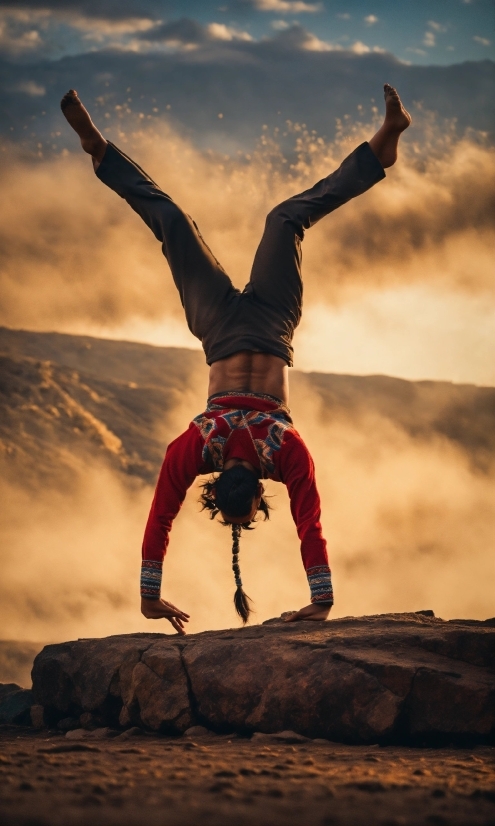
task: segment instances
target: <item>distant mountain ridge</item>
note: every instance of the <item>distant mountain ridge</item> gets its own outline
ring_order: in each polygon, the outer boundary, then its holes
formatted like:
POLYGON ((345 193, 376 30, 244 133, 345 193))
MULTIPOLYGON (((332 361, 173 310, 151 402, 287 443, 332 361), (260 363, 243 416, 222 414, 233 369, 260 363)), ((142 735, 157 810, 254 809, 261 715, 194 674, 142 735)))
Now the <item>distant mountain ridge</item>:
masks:
MULTIPOLYGON (((77 466, 81 467, 89 453, 103 458, 111 467, 130 478, 153 485, 166 447, 164 423, 184 397, 185 391, 197 390, 199 384, 206 390, 207 369, 202 352, 183 348, 166 348, 130 342, 54 333, 41 333, 0 328, 0 442, 3 467, 8 476, 35 485, 42 479, 47 484, 65 483, 77 466)), ((495 464, 495 388, 430 381, 415 382, 383 376, 355 376, 291 371, 291 395, 294 400, 311 389, 321 401, 319 415, 325 420, 342 418, 359 428, 361 419, 373 415, 389 420, 417 439, 445 438, 466 452, 479 472, 488 472, 495 464)), ((191 410, 191 418, 199 411, 191 410)))

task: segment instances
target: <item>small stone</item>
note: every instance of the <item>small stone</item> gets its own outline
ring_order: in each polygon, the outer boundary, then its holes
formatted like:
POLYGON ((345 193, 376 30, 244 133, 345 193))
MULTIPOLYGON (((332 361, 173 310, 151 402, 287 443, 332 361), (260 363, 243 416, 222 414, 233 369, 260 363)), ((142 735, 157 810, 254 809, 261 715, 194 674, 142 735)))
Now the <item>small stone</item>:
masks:
POLYGON ((68 730, 65 736, 67 740, 77 740, 84 739, 88 736, 88 732, 85 729, 80 728, 71 730, 68 730))
POLYGON ((285 730, 287 731, 278 732, 271 736, 278 741, 280 741, 289 744, 305 743, 310 742, 310 738, 304 736, 289 730, 285 730))
POLYGON ((109 739, 114 738, 119 736, 119 732, 109 727, 102 727, 87 733, 87 737, 91 739, 98 740, 109 739))
POLYGON ((90 712, 85 712, 80 715, 79 720, 80 725, 82 728, 90 730, 96 728, 104 726, 104 720, 100 715, 96 715, 90 712))
POLYGON ((31 722, 33 727, 37 729, 43 729, 46 725, 44 709, 42 705, 37 704, 31 706, 30 712, 31 722))
POLYGON ((136 726, 133 726, 125 731, 118 735, 118 740, 124 740, 131 739, 137 737, 144 736, 145 734, 144 730, 136 726))
POLYGON ((203 737, 209 735, 213 733, 205 727, 200 725, 196 725, 198 726, 193 726, 189 728, 185 731, 183 736, 189 738, 203 737))
POLYGON ((62 719, 58 722, 57 727, 60 731, 66 732, 75 729, 80 728, 78 719, 73 717, 67 717, 62 719))
MULTIPOLYGON (((309 738, 289 730, 284 731, 272 733, 254 732, 251 738, 253 741, 260 742, 272 742, 270 743, 279 742, 289 744, 299 744, 312 742, 309 738)), ((329 741, 323 741, 326 743, 329 741)))

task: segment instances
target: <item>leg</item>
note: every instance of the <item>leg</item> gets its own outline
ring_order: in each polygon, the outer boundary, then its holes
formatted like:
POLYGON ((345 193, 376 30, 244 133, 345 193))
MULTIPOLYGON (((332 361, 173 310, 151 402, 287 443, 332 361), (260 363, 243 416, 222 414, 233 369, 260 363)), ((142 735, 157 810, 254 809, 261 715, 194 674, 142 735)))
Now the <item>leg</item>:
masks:
POLYGON ((132 209, 137 212, 161 243, 163 252, 168 262, 184 308, 189 329, 201 340, 224 313, 232 298, 237 294, 229 278, 204 241, 196 225, 149 177, 142 169, 112 144, 104 140, 92 123, 86 111, 75 94, 68 93, 63 100, 70 98, 63 111, 69 121, 80 135, 83 148, 92 155, 97 177, 128 202, 132 209))
POLYGON ((386 176, 381 165, 366 142, 345 159, 337 170, 317 183, 314 187, 291 198, 275 207, 268 215, 263 236, 254 259, 249 288, 260 301, 279 307, 281 312, 287 316, 294 331, 300 320, 302 307, 301 244, 305 231, 319 220, 351 199, 363 193, 386 176))
POLYGON ((338 170, 319 182, 312 188, 281 203, 268 215, 265 230, 254 261, 250 282, 247 289, 262 301, 274 306, 278 306, 294 330, 300 320, 302 300, 301 257, 301 243, 304 237, 304 231, 338 207, 366 191, 385 176, 383 169, 393 164, 397 157, 397 145, 401 133, 409 125, 411 118, 405 110, 395 89, 385 84, 386 113, 384 123, 378 133, 368 142, 361 145, 345 159, 338 170))

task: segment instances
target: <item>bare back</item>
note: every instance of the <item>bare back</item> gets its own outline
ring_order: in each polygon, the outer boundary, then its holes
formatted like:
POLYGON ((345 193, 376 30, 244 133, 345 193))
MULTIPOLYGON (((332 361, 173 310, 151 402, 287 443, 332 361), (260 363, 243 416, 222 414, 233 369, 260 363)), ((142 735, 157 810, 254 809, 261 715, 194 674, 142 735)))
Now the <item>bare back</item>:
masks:
POLYGON ((214 362, 210 368, 209 379, 208 396, 225 391, 248 391, 276 396, 288 405, 288 366, 282 358, 270 354, 244 350, 238 352, 227 358, 214 362))

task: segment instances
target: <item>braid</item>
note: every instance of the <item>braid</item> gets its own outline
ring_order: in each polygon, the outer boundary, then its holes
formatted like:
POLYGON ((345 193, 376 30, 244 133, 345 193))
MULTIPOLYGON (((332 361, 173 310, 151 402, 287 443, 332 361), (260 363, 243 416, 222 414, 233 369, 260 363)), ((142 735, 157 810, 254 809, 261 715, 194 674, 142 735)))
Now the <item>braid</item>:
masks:
POLYGON ((251 610, 249 605, 250 599, 245 593, 242 587, 242 583, 238 558, 240 548, 239 543, 242 526, 238 524, 232 524, 232 552, 233 556, 232 561, 232 568, 234 573, 236 586, 237 586, 234 596, 234 603, 236 611, 243 621, 243 625, 247 623, 251 610))

